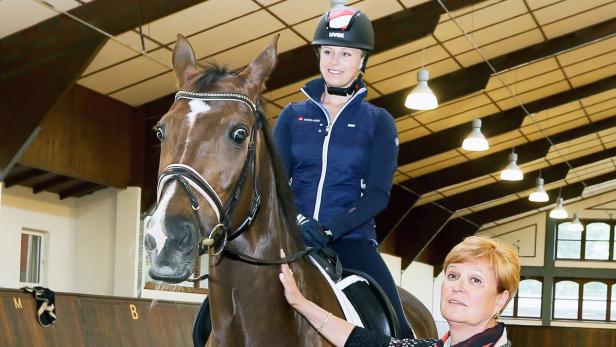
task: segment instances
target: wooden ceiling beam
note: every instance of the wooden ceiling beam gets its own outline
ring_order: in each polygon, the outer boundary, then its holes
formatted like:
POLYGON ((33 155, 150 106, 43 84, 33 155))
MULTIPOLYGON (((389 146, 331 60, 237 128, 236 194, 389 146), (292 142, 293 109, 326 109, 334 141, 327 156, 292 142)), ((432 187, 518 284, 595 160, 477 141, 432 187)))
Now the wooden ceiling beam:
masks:
POLYGON ((33 168, 31 168, 17 174, 11 175, 4 179, 4 183, 6 188, 14 186, 31 179, 48 174, 44 171, 33 168))
POLYGON ((105 188, 98 184, 93 183, 89 182, 83 182, 79 184, 61 191, 58 193, 60 200, 63 200, 72 197, 79 197, 93 192, 100 189, 105 188))
MULTIPOLYGON (((517 215, 523 213, 532 211, 555 203, 552 201, 543 203, 537 202, 532 202, 525 198, 521 198, 516 200, 499 205, 464 216, 464 218, 476 224, 481 225, 517 215)), ((585 187, 582 181, 570 184, 560 187, 561 195, 564 200, 580 197, 585 187)), ((589 186, 615 179, 614 172, 610 172, 584 180, 584 183, 589 186)), ((553 199, 558 196, 559 188, 548 190, 548 193, 553 199)))
POLYGON ((406 214, 400 224, 389 233, 380 245, 380 251, 400 257, 403 270, 420 254, 423 249, 447 222, 452 215, 452 213, 433 204, 425 205, 414 207, 406 214))
MULTIPOLYGON (((38 131, 38 125, 71 84, 77 79, 98 50, 106 40, 105 36, 64 15, 58 15, 0 40, 0 92, 3 96, 3 101, 0 105, 0 181, 4 178, 25 150, 24 146, 38 131)), ((137 0, 129 2, 122 0, 109 0, 105 1, 92 1, 68 12, 85 21, 93 24, 112 35, 116 35, 202 2, 199 0, 137 0)))
MULTIPOLYGON (((554 55, 587 43, 609 37, 616 31, 616 19, 611 19, 577 31, 536 44, 490 59, 491 64, 498 71, 503 71, 533 61, 554 55)), ((481 62, 460 70, 431 79, 429 83, 431 88, 442 104, 484 89, 493 72, 485 62, 481 62)), ((396 118, 408 115, 413 112, 404 106, 404 100, 414 86, 373 99, 370 102, 386 109, 396 118)), ((379 41, 380 37, 376 36, 379 41)))
MULTIPOLYGON (((510 195, 520 193, 535 186, 535 179, 538 175, 538 170, 525 173, 525 179, 521 182, 508 182, 500 181, 443 199, 437 201, 438 204, 454 211, 510 195)), ((474 234, 479 229, 480 225, 467 222, 467 218, 472 219, 472 214, 461 218, 450 219, 438 232, 423 249, 417 260, 433 265, 435 269, 435 274, 439 273, 446 254, 450 249, 466 237, 474 234)), ((568 161, 573 167, 578 167, 616 156, 616 147, 608 150, 601 151, 568 161)), ((542 169, 541 174, 547 183, 564 179, 570 170, 567 163, 561 163, 542 169)), ((521 198, 520 201, 507 208, 517 207, 524 208, 537 204, 521 198)), ((414 225, 412 221, 406 220, 410 224, 398 226, 397 230, 409 230, 414 225)), ((599 177, 599 181, 603 180, 607 177, 599 177)), ((586 184, 594 184, 592 180, 586 184)))
MULTIPOLYGON (((413 178, 403 182, 398 183, 419 194, 423 194, 446 187, 461 183, 469 180, 496 172, 502 168, 507 162, 507 157, 511 149, 506 149, 437 171, 413 178)), ((616 127, 616 114, 602 120, 588 124, 549 136, 553 144, 559 144, 567 141, 614 127, 616 127)), ((518 155, 518 163, 524 163, 533 161, 546 156, 551 145, 546 139, 542 138, 516 147, 515 151, 518 155)))
POLYGON ((412 193, 400 185, 394 184, 391 191, 388 207, 376 217, 376 223, 377 241, 381 242, 390 231, 396 227, 410 210, 419 197, 418 195, 412 193))
MULTIPOLYGON (((372 54, 377 54, 424 37, 434 32, 441 16, 444 12, 437 2, 431 1, 395 13, 385 17, 372 21, 375 35, 375 46, 372 54)), ((305 45, 295 49, 279 54, 276 68, 266 83, 268 90, 274 90, 295 82, 303 80, 319 73, 315 52, 311 45, 305 45), (301 61, 314 63, 296 64, 301 61)), ((477 0, 449 0, 447 5, 450 10, 455 10, 481 2, 477 0)))
POLYGON ((67 183, 73 180, 73 178, 59 175, 50 179, 35 185, 32 188, 34 194, 36 194, 49 190, 54 187, 67 183))
MULTIPOLYGON (((465 123, 447 129, 400 144, 400 148, 398 161, 400 165, 404 165, 455 149, 460 147, 466 135, 471 131, 470 123, 465 123)), ((548 97, 524 104, 525 108, 531 113, 538 112, 616 88, 616 76, 611 76, 592 83, 552 95, 548 97)), ((520 106, 509 110, 482 117, 482 132, 488 138, 518 129, 526 116, 526 112, 520 106)))

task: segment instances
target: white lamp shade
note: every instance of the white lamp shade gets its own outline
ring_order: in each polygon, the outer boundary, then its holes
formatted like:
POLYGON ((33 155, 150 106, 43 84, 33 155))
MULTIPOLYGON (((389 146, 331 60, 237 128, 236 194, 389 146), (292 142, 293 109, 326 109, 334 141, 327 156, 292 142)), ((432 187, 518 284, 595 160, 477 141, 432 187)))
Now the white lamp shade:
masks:
POLYGON ((489 145, 487 140, 483 134, 480 129, 481 127, 481 119, 473 119, 473 127, 471 132, 467 136, 464 140, 462 145, 462 149, 470 151, 484 151, 489 149, 489 145))
POLYGON ((574 217, 572 222, 569 224, 568 229, 568 230, 577 232, 581 232, 584 230, 584 226, 580 221, 577 213, 574 213, 574 217))
POLYGON ((564 209, 563 204, 563 200, 560 196, 557 200, 557 204, 555 208, 550 211, 549 216, 550 218, 557 219, 564 219, 568 218, 568 212, 564 209))
POLYGON ((412 91, 410 92, 405 101, 405 106, 408 108, 418 110, 429 110, 434 109, 438 106, 438 102, 436 97, 430 88, 427 83, 429 76, 428 70, 424 69, 420 69, 418 72, 418 83, 412 91))
POLYGON ((549 196, 545 190, 544 187, 544 180, 541 178, 537 178, 537 185, 534 191, 530 193, 529 199, 530 201, 535 202, 545 202, 549 201, 549 196))
POLYGON ((510 153, 509 158, 509 163, 505 168, 500 174, 500 179, 508 181, 519 181, 523 179, 523 174, 517 164, 517 154, 513 153, 510 153))

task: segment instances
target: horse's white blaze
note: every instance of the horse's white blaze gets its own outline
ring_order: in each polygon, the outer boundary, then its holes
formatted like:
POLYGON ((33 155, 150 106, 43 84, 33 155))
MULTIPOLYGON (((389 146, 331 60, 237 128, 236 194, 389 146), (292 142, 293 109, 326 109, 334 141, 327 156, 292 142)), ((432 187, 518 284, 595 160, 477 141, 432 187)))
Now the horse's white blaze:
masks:
POLYGON ((212 108, 202 100, 190 100, 188 103, 190 107, 191 111, 187 114, 187 118, 189 127, 192 127, 195 121, 198 114, 207 112, 212 108))
POLYGON ((163 225, 161 222, 166 215, 166 211, 170 201, 175 192, 176 186, 175 182, 172 182, 170 187, 166 189, 150 222, 150 226, 147 228, 147 232, 155 239, 157 252, 160 254, 166 242, 167 238, 163 230, 163 225))

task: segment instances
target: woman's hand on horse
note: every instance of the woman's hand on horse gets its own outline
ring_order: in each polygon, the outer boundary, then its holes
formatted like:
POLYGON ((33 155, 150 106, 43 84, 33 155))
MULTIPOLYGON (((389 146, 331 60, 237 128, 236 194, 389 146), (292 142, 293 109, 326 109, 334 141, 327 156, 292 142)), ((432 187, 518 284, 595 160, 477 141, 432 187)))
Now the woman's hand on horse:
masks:
MULTIPOLYGON (((279 274, 279 278, 284 288, 284 294, 287 301, 291 306, 296 307, 306 300, 299 290, 297 286, 296 282, 293 276, 293 273, 288 264, 281 264, 281 273, 279 274)), ((282 258, 286 256, 284 251, 281 249, 280 253, 282 258)))

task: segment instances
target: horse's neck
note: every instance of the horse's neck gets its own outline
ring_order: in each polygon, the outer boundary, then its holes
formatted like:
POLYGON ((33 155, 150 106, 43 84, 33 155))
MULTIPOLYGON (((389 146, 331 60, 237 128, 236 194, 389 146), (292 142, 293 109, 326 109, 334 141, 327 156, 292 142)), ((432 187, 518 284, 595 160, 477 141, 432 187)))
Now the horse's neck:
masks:
MULTIPOLYGON (((224 258, 210 266, 210 301, 212 312, 212 323, 218 345, 272 345, 321 346, 322 338, 310 327, 308 322, 290 307, 284 298, 283 289, 278 278, 280 271, 280 265, 253 265, 224 258), (245 341, 255 337, 265 340, 258 343, 245 341)), ((294 235, 292 221, 287 220, 278 200, 275 182, 262 180, 259 188, 262 198, 262 205, 252 226, 240 237, 231 243, 233 248, 257 258, 271 260, 280 258, 280 249, 285 250, 287 257, 300 251, 302 247, 298 235, 294 235)), ((327 291, 324 281, 312 266, 304 258, 291 265, 301 289, 311 291, 309 296, 314 297, 317 291, 327 291)), ((336 307, 336 301, 325 304, 333 311, 336 307)), ((318 295, 324 298, 328 295, 318 295)))

